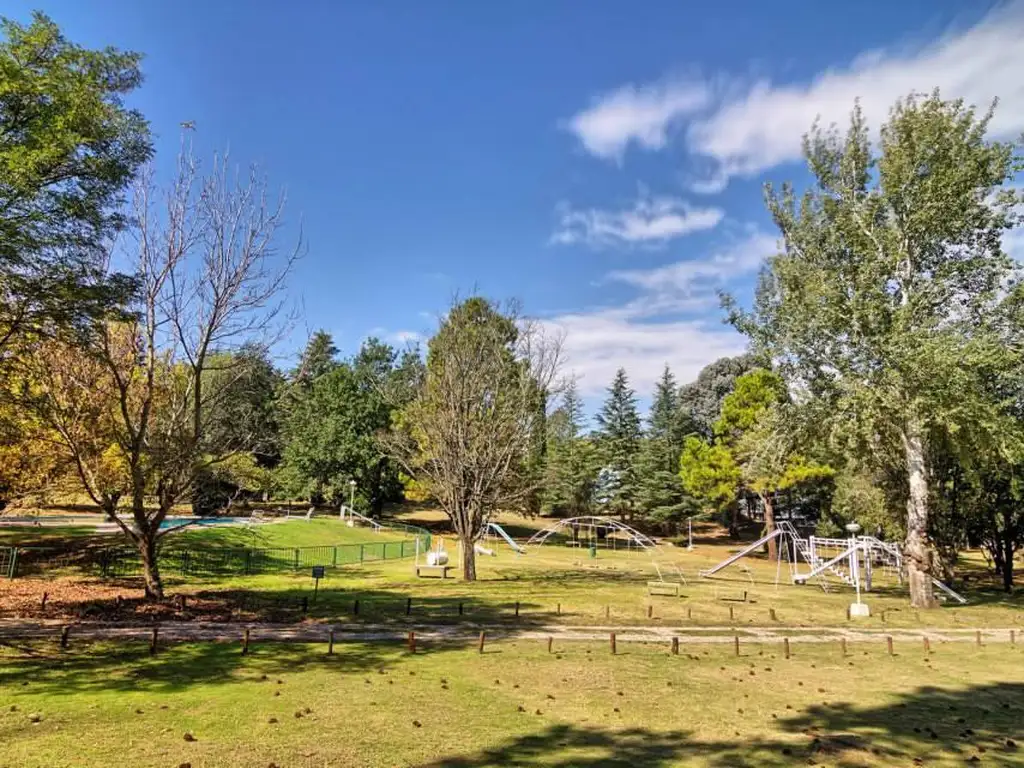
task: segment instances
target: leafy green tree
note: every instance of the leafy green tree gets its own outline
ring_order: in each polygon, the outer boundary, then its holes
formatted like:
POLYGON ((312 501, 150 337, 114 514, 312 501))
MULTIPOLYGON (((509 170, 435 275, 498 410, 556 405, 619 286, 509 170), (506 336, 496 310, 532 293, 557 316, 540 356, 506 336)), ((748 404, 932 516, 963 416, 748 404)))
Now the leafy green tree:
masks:
POLYGON ((733 389, 737 378, 757 366, 757 359, 752 353, 733 357, 721 358, 704 367, 700 372, 696 380, 681 387, 678 398, 680 429, 683 435, 695 433, 709 440, 713 437, 713 428, 720 415, 722 401, 733 389))
POLYGON ((906 498, 906 559, 912 605, 922 608, 936 605, 932 586, 933 550, 929 537, 929 465, 926 435, 979 419, 990 405, 975 396, 983 390, 973 378, 990 346, 983 324, 1005 286, 1013 283, 1013 264, 1001 248, 1001 236, 1013 223, 1017 195, 1006 185, 1020 167, 1013 145, 985 139, 991 111, 980 116, 960 101, 943 101, 937 93, 925 97, 913 95, 897 103, 881 130, 877 152, 859 107, 855 108, 846 134, 814 127, 805 140, 804 152, 817 184, 799 197, 788 183, 779 193, 767 186, 767 205, 782 234, 782 252, 768 261, 751 314, 740 312, 730 303, 732 321, 778 364, 784 376, 827 402, 831 421, 856 423, 866 443, 883 446, 880 457, 899 453, 906 498))
POLYGON ((141 84, 140 54, 109 48, 93 51, 70 42, 47 16, 37 12, 28 26, 4 18, 0 24, 5 39, 0 43, 0 353, 12 342, 26 334, 80 327, 124 302, 133 288, 133 280, 105 274, 105 257, 111 235, 123 228, 122 192, 152 151, 147 123, 137 111, 125 108, 123 99, 141 84))
POLYGON ((610 480, 605 488, 604 501, 610 508, 624 515, 635 510, 638 492, 637 479, 637 461, 641 444, 641 423, 634 391, 629 385, 626 371, 620 367, 607 391, 608 395, 601 409, 595 418, 598 426, 596 436, 602 462, 610 480))
POLYGON ((397 468, 380 449, 376 436, 390 427, 394 405, 385 397, 393 378, 408 375, 402 366, 412 366, 411 358, 401 359, 390 346, 372 338, 363 344, 358 354, 349 362, 334 364, 311 380, 307 390, 292 404, 285 430, 286 438, 284 461, 292 478, 301 485, 297 489, 315 501, 326 499, 339 503, 348 500, 348 481, 355 481, 360 497, 366 501, 372 514, 379 514, 385 501, 398 497, 401 491, 397 468))
POLYGON ((592 507, 598 468, 594 446, 584 435, 586 421, 583 406, 575 381, 571 380, 566 386, 560 405, 548 418, 548 450, 545 471, 543 501, 552 514, 572 517, 589 514, 592 507))
POLYGON ((730 536, 738 537, 737 498, 742 478, 741 472, 731 451, 723 444, 708 441, 696 436, 690 436, 685 439, 680 462, 680 476, 687 492, 717 512, 727 516, 730 536))
POLYGON ((280 459, 281 445, 277 398, 284 380, 272 363, 266 350, 250 343, 234 353, 218 353, 211 356, 203 373, 207 395, 205 425, 202 436, 204 454, 220 457, 219 461, 197 473, 192 494, 193 509, 196 514, 207 515, 226 506, 241 493, 268 492, 270 488, 269 475, 280 459))
POLYGON ((684 435, 680 416, 678 386, 667 364, 661 378, 656 385, 646 431, 637 462, 638 488, 638 505, 650 519, 662 524, 677 522, 683 515, 693 511, 694 503, 685 492, 679 473, 680 457, 682 452, 684 435))

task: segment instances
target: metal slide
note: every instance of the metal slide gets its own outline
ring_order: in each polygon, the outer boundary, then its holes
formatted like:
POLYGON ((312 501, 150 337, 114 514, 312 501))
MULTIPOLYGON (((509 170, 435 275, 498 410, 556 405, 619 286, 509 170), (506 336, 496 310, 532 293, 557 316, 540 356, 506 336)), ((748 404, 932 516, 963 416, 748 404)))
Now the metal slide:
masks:
POLYGON ((703 577, 708 577, 729 566, 745 556, 759 548, 769 541, 781 535, 783 530, 777 527, 775 530, 759 539, 738 552, 709 569, 704 571, 700 571, 699 575, 703 577))
POLYGON ((861 544, 858 542, 853 544, 836 556, 827 561, 821 561, 809 573, 800 573, 794 574, 793 579, 794 583, 804 583, 809 579, 819 575, 826 570, 830 570, 842 579, 842 580, 853 587, 854 583, 853 578, 845 572, 836 567, 839 564, 844 560, 849 559, 851 555, 861 549, 861 544))
POLYGON ((488 523, 488 529, 492 531, 499 536, 504 539, 507 544, 515 551, 520 554, 525 554, 526 550, 512 539, 502 527, 496 523, 490 522, 492 523, 488 523))
POLYGON ((935 586, 961 604, 965 604, 968 602, 966 598, 956 592, 935 577, 931 580, 935 586))

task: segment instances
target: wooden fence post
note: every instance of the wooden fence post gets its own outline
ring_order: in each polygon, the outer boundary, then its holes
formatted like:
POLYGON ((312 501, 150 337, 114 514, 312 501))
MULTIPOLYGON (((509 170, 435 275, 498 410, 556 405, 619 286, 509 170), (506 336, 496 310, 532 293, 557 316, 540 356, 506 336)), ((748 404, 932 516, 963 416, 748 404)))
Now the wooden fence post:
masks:
POLYGON ((923 636, 923 649, 925 654, 930 654, 930 640, 928 636, 923 636))
POLYGON ((617 653, 616 640, 616 635, 613 631, 609 636, 610 642, 610 650, 613 655, 617 653))
POLYGON ((738 635, 734 637, 734 655, 739 657, 740 653, 740 643, 738 635))
POLYGON ((648 605, 647 608, 647 618, 650 619, 653 617, 653 605, 648 605))
POLYGON ((784 655, 785 659, 789 659, 791 655, 790 642, 789 638, 784 638, 783 644, 784 646, 784 655))
POLYGON ((484 651, 485 641, 485 632, 481 631, 479 635, 479 640, 478 651, 481 655, 484 651))
POLYGON ((520 609, 520 602, 517 600, 515 603, 514 613, 515 611, 515 617, 519 617, 520 609))
POLYGON ((150 656, 157 654, 158 640, 158 626, 154 625, 152 629, 149 651, 150 656))
POLYGON ((464 605, 461 601, 458 604, 458 615, 462 616, 463 614, 464 616, 464 605))
POLYGON ((359 605, 360 601, 357 597, 353 602, 353 606, 352 610, 354 616, 359 614, 359 605))
POLYGON ((769 611, 770 620, 774 622, 774 621, 778 621, 777 620, 776 612, 774 608, 770 608, 769 611))
POLYGON ((409 652, 415 654, 416 650, 416 645, 415 634, 413 631, 409 631, 407 636, 407 640, 408 648, 409 652))
POLYGON ((557 602, 556 609, 556 615, 561 615, 561 604, 557 602))
POLYGON ((328 655, 333 655, 334 651, 335 632, 333 628, 329 630, 328 645, 328 655))
POLYGON ((692 618, 692 608, 688 606, 687 611, 687 620, 691 620, 692 618))
POLYGON ((40 607, 41 611, 45 611, 48 598, 48 592, 44 592, 41 601, 41 605, 40 607))
POLYGON ((893 641, 893 637, 890 635, 886 637, 887 643, 887 649, 888 655, 893 656, 894 654, 893 641))
POLYGON ((607 620, 610 616, 610 606, 606 604, 605 615, 605 616, 607 620))
POLYGON ((679 655, 679 639, 677 636, 673 636, 671 644, 671 651, 672 655, 679 655))
POLYGON ((61 627, 60 640, 60 645, 61 649, 67 649, 69 641, 69 637, 70 627, 66 625, 61 627))
POLYGON ((976 644, 978 647, 982 646, 982 634, 980 630, 976 630, 976 644))
POLYGON ((406 616, 411 615, 412 599, 410 596, 406 601, 406 605, 405 612, 406 616))
POLYGON ((1010 644, 1014 646, 1016 641, 1015 630, 1011 629, 1010 632, 1010 644))
POLYGON ((549 636, 547 639, 547 650, 549 654, 552 652, 553 641, 553 637, 549 636))
POLYGON ((840 640, 841 649, 841 653, 843 657, 847 657, 847 640, 844 636, 840 640))
POLYGON ((247 655, 249 651, 250 630, 247 626, 243 631, 242 648, 242 655, 247 655))

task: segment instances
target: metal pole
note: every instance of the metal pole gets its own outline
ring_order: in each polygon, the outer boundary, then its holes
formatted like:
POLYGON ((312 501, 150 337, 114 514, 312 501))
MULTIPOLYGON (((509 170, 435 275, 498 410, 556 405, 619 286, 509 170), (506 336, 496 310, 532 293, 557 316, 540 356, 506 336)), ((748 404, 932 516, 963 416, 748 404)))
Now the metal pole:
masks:
POLYGON ((688 517, 688 543, 687 550, 693 550, 692 535, 692 517, 688 517))

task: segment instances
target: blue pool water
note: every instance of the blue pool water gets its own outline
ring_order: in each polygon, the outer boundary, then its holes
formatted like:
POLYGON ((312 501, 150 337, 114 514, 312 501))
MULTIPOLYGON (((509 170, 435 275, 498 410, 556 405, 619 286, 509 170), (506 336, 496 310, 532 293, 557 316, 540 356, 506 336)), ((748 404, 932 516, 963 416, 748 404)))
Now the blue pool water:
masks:
POLYGON ((177 518, 162 521, 160 525, 161 530, 176 528, 187 526, 193 527, 198 526, 231 525, 242 524, 248 522, 249 518, 239 517, 218 517, 216 518, 202 518, 198 519, 186 518, 177 518))

